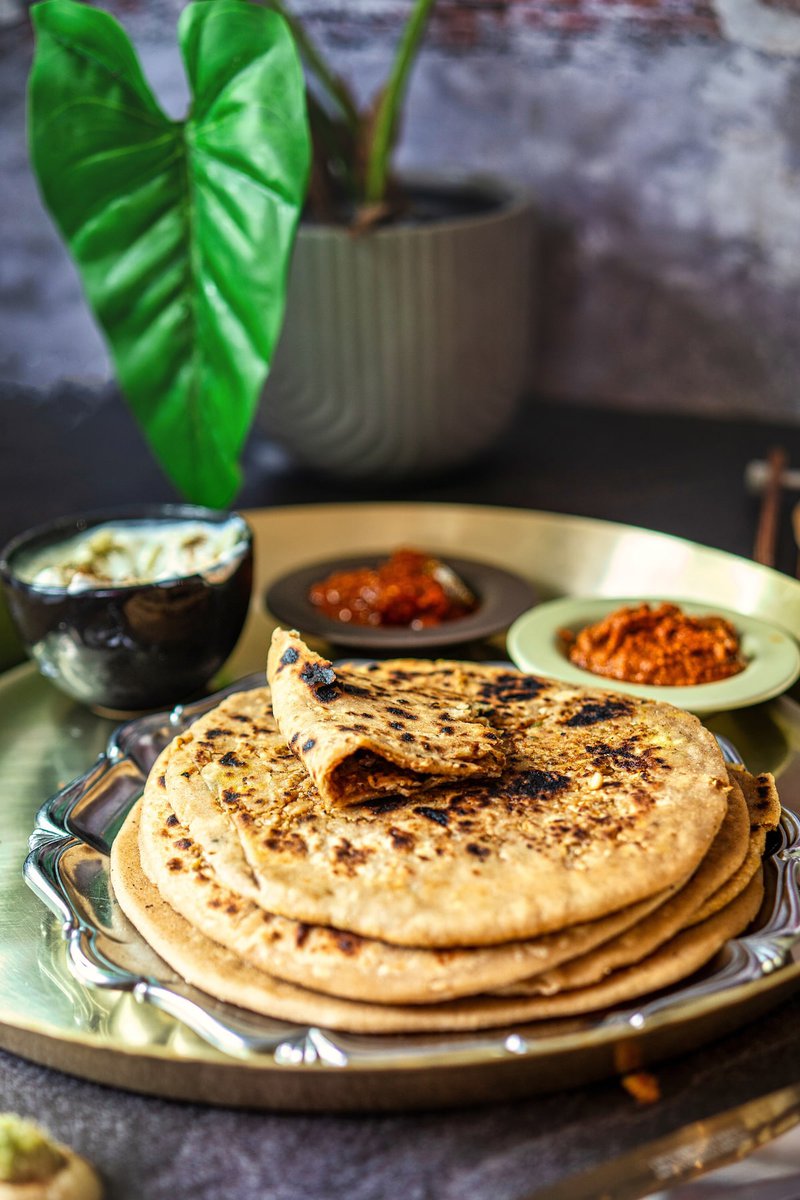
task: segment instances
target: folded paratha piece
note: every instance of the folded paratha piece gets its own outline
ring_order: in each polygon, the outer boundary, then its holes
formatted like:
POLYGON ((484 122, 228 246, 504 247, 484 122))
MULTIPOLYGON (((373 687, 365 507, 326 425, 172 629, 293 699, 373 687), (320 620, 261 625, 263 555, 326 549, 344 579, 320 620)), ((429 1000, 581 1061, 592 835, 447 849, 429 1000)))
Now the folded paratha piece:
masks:
POLYGON ((267 677, 272 691, 273 711, 283 737, 305 767, 323 799, 332 804, 349 804, 387 794, 407 796, 437 780, 462 780, 500 775, 505 758, 499 735, 473 705, 436 692, 434 688, 400 694, 391 685, 384 667, 377 663, 364 670, 336 668, 308 648, 297 634, 280 629, 274 633, 268 659, 267 677))

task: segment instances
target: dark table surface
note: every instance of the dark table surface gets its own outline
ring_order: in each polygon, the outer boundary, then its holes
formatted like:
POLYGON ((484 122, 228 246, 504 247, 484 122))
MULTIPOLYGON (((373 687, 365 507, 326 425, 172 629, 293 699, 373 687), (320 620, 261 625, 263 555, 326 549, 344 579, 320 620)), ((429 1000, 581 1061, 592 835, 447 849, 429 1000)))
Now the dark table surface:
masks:
MULTIPOLYGON (((658 1069, 661 1100, 642 1107, 615 1081, 510 1105, 434 1114, 327 1117, 250 1113, 155 1100, 77 1080, 0 1052, 0 1108, 31 1114, 100 1165, 110 1197, 140 1200, 339 1200, 379 1200, 402 1195, 407 1200, 520 1200, 689 1123, 793 1084, 800 1078, 800 1043, 795 1035, 800 996, 738 1033, 658 1069)), ((800 460, 800 429, 748 422, 625 413, 530 401, 504 443, 486 461, 437 481, 353 486, 327 481, 292 468, 279 451, 255 434, 248 444, 240 506, 392 499, 487 503, 583 514, 650 527, 742 554, 751 554, 758 504, 743 488, 744 465, 780 442, 795 462, 800 460)), ((113 392, 62 385, 47 396, 13 387, 0 388, 3 410, 0 460, 2 541, 26 526, 74 510, 176 497, 147 454, 142 438, 113 392)), ((782 514, 778 566, 793 573, 795 560, 786 501, 782 514)), ((563 1196, 575 1195, 567 1181, 563 1196)))
MULTIPOLYGON (((522 407, 517 423, 486 459, 437 479, 422 479, 400 484, 385 480, 357 484, 327 479, 292 467, 285 455, 254 432, 244 454, 244 485, 235 502, 241 507, 269 507, 286 504, 390 500, 480 503, 588 515, 665 531, 747 556, 752 553, 758 502, 744 490, 743 477, 746 462, 764 457, 772 445, 782 443, 794 463, 800 465, 800 426, 779 426, 751 420, 725 420, 591 408, 565 403, 531 400, 522 407)), ((180 498, 149 455, 141 435, 124 405, 111 389, 90 390, 65 383, 48 394, 0 384, 0 487, 0 539, 4 540, 24 528, 58 515, 104 505, 168 501, 180 498)), ((784 505, 778 565, 793 574, 795 558, 788 517, 790 499, 784 505)))

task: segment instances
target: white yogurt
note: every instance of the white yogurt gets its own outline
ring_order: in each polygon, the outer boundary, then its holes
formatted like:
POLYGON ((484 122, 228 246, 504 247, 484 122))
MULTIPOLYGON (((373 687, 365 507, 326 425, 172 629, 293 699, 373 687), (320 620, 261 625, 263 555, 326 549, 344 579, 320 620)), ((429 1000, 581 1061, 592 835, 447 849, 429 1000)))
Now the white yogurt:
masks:
POLYGON ((239 557, 244 549, 246 528, 240 519, 232 518, 222 523, 196 521, 127 521, 102 524, 54 545, 32 551, 14 562, 14 573, 22 580, 40 587, 64 589, 71 593, 101 588, 160 582, 202 573, 222 567, 239 557))

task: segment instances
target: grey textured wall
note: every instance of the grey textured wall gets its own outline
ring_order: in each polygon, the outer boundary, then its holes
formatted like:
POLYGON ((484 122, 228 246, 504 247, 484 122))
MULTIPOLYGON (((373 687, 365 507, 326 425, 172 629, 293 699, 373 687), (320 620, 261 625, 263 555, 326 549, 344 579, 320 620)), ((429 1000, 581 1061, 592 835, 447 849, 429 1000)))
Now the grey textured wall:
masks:
MULTIPOLYGON (((800 417, 800 3, 791 0, 442 0, 412 83, 400 154, 403 167, 464 175, 493 174, 517 181, 536 195, 542 227, 538 321, 531 331, 539 387, 549 394, 652 408, 800 417)), ((25 162, 24 84, 32 43, 20 0, 0 0, 0 377, 45 385, 61 375, 101 379, 109 372, 104 350, 83 303, 76 277, 41 206, 25 162)), ((406 0, 298 1, 294 5, 364 98, 373 91, 385 71, 406 0)), ((153 84, 167 109, 179 114, 185 93, 172 33, 179 0, 116 0, 109 4, 137 41, 153 84)))

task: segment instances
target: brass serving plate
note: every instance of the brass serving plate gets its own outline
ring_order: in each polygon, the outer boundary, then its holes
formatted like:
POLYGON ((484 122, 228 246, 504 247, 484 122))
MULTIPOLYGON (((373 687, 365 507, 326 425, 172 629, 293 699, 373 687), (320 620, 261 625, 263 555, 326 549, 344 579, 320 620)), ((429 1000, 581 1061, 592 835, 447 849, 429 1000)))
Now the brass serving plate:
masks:
MULTIPOLYGON (((247 1047, 228 1054, 143 999, 143 990, 118 991, 80 985, 69 968, 61 920, 47 911, 22 881, 22 864, 40 803, 90 767, 112 733, 113 723, 90 714, 57 693, 29 667, 21 667, 0 680, 0 793, 5 808, 0 853, 0 1045, 32 1059, 93 1079, 155 1094, 227 1104, 292 1109, 367 1109, 443 1105, 504 1098, 582 1082, 682 1052, 758 1016, 797 987, 800 965, 792 960, 748 982, 691 996, 686 1003, 642 1013, 628 1011, 618 1020, 576 1021, 468 1038, 382 1039, 379 1054, 361 1038, 335 1038, 327 1044, 299 1029, 284 1059, 247 1047)), ((683 595, 744 610, 778 623, 800 638, 800 583, 742 559, 666 536, 602 522, 547 514, 472 507, 393 504, 296 508, 248 514, 256 536, 257 576, 253 613, 222 684, 261 667, 272 620, 258 606, 269 580, 316 555, 411 543, 435 551, 461 550, 525 574, 542 594, 654 594, 679 580, 683 595)), ((775 770, 785 806, 797 809, 800 796, 800 709, 790 694, 767 704, 709 718, 707 725, 735 741, 752 770, 775 770)), ((99 882, 93 884, 92 852, 76 866, 97 921, 113 923, 116 918, 99 882)), ((123 792, 129 784, 122 753, 115 766, 123 792)), ((93 798, 93 777, 83 781, 74 793, 93 798)))

